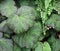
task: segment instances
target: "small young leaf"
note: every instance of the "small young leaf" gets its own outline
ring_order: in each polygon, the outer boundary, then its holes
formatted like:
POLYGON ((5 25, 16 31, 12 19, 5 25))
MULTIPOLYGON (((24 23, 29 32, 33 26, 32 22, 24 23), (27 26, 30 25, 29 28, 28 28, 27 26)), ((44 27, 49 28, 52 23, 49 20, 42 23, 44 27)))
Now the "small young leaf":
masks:
POLYGON ((44 42, 43 47, 43 51, 51 51, 51 48, 48 42, 44 42))

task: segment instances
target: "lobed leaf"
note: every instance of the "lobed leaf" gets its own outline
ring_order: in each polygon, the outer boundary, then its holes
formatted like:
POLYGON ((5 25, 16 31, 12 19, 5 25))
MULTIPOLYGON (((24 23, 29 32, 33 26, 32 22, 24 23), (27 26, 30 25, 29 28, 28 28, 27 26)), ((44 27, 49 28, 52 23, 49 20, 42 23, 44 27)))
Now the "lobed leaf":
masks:
POLYGON ((18 34, 22 32, 26 31, 31 27, 32 27, 35 21, 34 21, 36 17, 35 14, 35 12, 33 8, 28 6, 23 6, 18 10, 17 15, 10 16, 12 17, 7 20, 7 24, 14 32, 18 34))
POLYGON ((14 14, 15 14, 17 10, 16 6, 14 6, 15 4, 16 3, 12 0, 8 1, 10 0, 5 0, 1 2, 0 5, 0 13, 4 16, 9 17, 14 14))
POLYGON ((42 33, 42 28, 40 23, 38 22, 36 23, 35 23, 33 27, 28 31, 25 33, 18 35, 14 36, 13 38, 14 42, 16 42, 20 47, 33 48, 34 44, 38 41, 39 38, 42 33), (23 34, 24 34, 24 35, 23 36, 23 34))

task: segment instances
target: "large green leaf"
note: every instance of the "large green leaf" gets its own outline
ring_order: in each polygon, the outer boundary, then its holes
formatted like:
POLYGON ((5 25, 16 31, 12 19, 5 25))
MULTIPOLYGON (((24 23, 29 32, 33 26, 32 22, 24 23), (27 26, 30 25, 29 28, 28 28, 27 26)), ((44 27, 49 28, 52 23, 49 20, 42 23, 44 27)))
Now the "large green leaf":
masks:
POLYGON ((53 14, 50 18, 50 20, 49 18, 45 24, 47 25, 45 26, 51 27, 57 30, 58 31, 60 31, 60 15, 53 14))
POLYGON ((8 39, 2 39, 4 38, 0 39, 0 46, 2 51, 13 51, 13 46, 12 41, 8 39))
POLYGON ((18 35, 14 36, 13 38, 14 42, 16 42, 20 47, 33 48, 34 44, 38 41, 40 36, 42 33, 42 28, 40 23, 38 22, 36 23, 35 23, 33 27, 31 29, 25 33, 18 35), (24 34, 24 35, 23 36, 23 34, 24 34))
POLYGON ((10 17, 9 16, 14 14, 15 13, 17 9, 14 5, 15 5, 15 2, 12 0, 8 1, 10 0, 5 0, 1 2, 0 5, 0 13, 4 16, 10 17))
POLYGON ((23 6, 18 10, 17 15, 10 16, 12 17, 8 19, 7 22, 8 26, 16 33, 20 33, 28 30, 30 26, 31 27, 32 27, 34 23, 35 18, 36 18, 35 14, 35 10, 31 7, 27 6, 23 6))
POLYGON ((26 19, 30 18, 28 19, 33 19, 34 20, 36 16, 36 11, 33 7, 29 6, 21 6, 17 11, 17 15, 22 16, 20 17, 24 17, 25 15, 26 19))

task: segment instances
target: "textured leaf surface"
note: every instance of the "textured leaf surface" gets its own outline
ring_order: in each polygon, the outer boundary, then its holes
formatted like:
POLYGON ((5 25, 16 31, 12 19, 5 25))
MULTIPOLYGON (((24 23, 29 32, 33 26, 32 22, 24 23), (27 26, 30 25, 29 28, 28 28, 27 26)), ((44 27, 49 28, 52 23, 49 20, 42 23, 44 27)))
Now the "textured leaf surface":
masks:
POLYGON ((0 5, 0 13, 4 16, 10 17, 9 16, 14 14, 15 13, 17 9, 14 5, 15 5, 15 2, 12 0, 8 1, 10 0, 5 0, 1 2, 0 5))
POLYGON ((24 17, 25 16, 27 18, 33 19, 34 20, 36 16, 36 11, 33 7, 27 6, 21 6, 17 11, 17 15, 21 15, 19 16, 24 17))
POLYGON ((32 48, 35 43, 36 43, 42 32, 42 28, 40 23, 38 22, 39 23, 35 23, 33 27, 28 31, 25 33, 24 33, 21 35, 20 36, 18 35, 14 37, 13 38, 14 41, 18 44, 19 44, 20 47, 32 48), (24 35, 23 36, 23 34, 24 34, 24 35))
POLYGON ((34 23, 34 20, 35 20, 35 12, 34 12, 34 9, 28 6, 24 6, 22 7, 18 10, 18 15, 13 15, 13 16, 11 16, 12 17, 7 20, 7 23, 8 25, 15 33, 21 33, 21 32, 27 31, 29 29, 29 27, 32 27, 34 23), (19 15, 19 16, 18 16, 19 15))
POLYGON ((16 44, 14 44, 14 51, 30 51, 30 49, 28 48, 21 48, 16 44))
POLYGON ((13 48, 12 41, 7 39, 0 39, 0 46, 2 51, 13 51, 13 48))
POLYGON ((47 20, 46 25, 55 29, 58 31, 60 31, 60 15, 53 14, 50 19, 47 20))
POLYGON ((49 44, 50 43, 52 51, 60 51, 60 39, 57 39, 53 36, 51 36, 48 40, 49 44))

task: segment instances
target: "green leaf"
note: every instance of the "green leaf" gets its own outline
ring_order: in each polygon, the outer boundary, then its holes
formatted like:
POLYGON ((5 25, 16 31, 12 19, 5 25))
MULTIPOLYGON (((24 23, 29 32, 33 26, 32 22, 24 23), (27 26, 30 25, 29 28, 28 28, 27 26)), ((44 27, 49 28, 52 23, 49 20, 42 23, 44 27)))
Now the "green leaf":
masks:
POLYGON ((41 17, 43 21, 42 21, 44 24, 47 19, 47 12, 41 11, 41 17))
POLYGON ((43 44, 40 42, 38 42, 36 47, 35 50, 36 51, 43 51, 43 44))
POLYGON ((52 0, 45 0, 45 8, 47 9, 48 8, 50 3, 52 0))
POLYGON ((29 5, 29 1, 25 0, 22 1, 22 0, 19 2, 21 6, 26 6, 24 5, 28 6, 29 5))
POLYGON ((0 5, 0 13, 4 16, 9 17, 15 13, 17 9, 14 5, 15 5, 15 2, 12 0, 8 1, 10 0, 5 0, 1 2, 0 5))
POLYGON ((10 16, 12 17, 7 20, 7 24, 14 32, 18 34, 22 32, 26 31, 31 27, 32 27, 35 21, 34 21, 36 17, 35 14, 35 10, 31 7, 27 6, 23 6, 18 10, 17 15, 10 16))
POLYGON ((60 1, 59 1, 55 3, 55 7, 54 8, 58 13, 59 15, 60 13, 60 1))
POLYGON ((37 11, 38 10, 39 11, 44 10, 45 4, 44 6, 44 1, 42 0, 36 0, 36 2, 38 5, 37 11))
POLYGON ((17 11, 17 15, 22 16, 20 17, 25 17, 23 16, 30 18, 31 19, 35 19, 36 17, 36 12, 35 8, 34 8, 30 6, 21 6, 17 11))
POLYGON ((55 29, 58 31, 60 31, 60 20, 58 20, 57 22, 56 20, 55 29))
POLYGON ((9 33, 9 34, 12 33, 11 29, 9 29, 6 23, 6 19, 4 22, 3 20, 0 24, 0 32, 9 33))
POLYGON ((43 42, 37 42, 36 44, 35 51, 51 51, 51 49, 49 43, 47 42, 41 43, 43 42))
POLYGON ((14 51, 21 51, 21 48, 17 45, 14 43, 14 51))
POLYGON ((7 20, 7 24, 14 32, 18 34, 22 32, 27 31, 30 26, 31 28, 34 23, 34 21, 29 19, 28 17, 26 20, 26 17, 19 17, 16 15, 13 16, 15 17, 11 17, 11 18, 7 20))
POLYGON ((4 37, 3 36, 3 33, 1 31, 0 33, 0 38, 4 37))
POLYGON ((43 51, 51 51, 51 48, 48 42, 44 42, 43 47, 43 51))
POLYGON ((51 51, 60 51, 60 45, 59 47, 60 43, 60 40, 56 40, 58 41, 54 42, 53 46, 52 44, 53 49, 52 47, 53 50, 51 51))
POLYGON ((49 44, 50 43, 52 51, 60 51, 60 39, 58 39, 53 36, 51 36, 48 40, 49 44))
POLYGON ((4 38, 10 38, 11 36, 10 37, 11 34, 4 33, 4 38))
POLYGON ((7 39, 0 39, 0 46, 2 49, 2 51, 13 51, 13 48, 12 41, 7 39))
POLYGON ((22 48, 22 51, 30 51, 30 49, 28 48, 22 48))
POLYGON ((52 4, 51 2, 47 10, 48 15, 52 15, 51 14, 54 8, 52 4))
POLYGON ((33 27, 31 29, 25 33, 18 35, 14 36, 13 38, 14 42, 16 42, 20 47, 33 48, 34 44, 38 41, 40 36, 42 33, 42 28, 40 23, 38 22, 36 23, 35 23, 33 27), (24 34, 24 35, 23 36, 23 34, 24 34))
POLYGON ((51 14, 50 20, 49 18, 45 24, 47 24, 45 25, 51 27, 58 31, 60 31, 60 15, 54 14, 52 16, 51 14))

